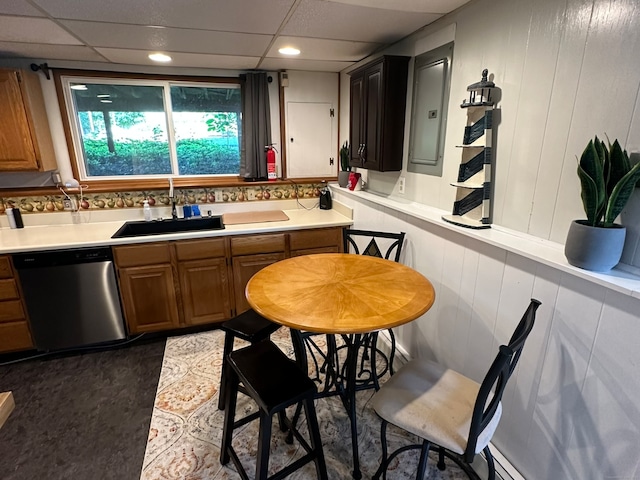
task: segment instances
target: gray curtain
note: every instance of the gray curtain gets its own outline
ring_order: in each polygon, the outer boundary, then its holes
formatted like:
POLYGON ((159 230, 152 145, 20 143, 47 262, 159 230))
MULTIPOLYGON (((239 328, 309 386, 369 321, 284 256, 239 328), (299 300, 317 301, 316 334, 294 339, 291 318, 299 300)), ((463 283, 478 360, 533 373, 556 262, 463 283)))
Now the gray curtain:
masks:
POLYGON ((242 126, 240 176, 246 179, 267 179, 267 169, 265 147, 271 144, 271 131, 267 73, 248 73, 240 75, 242 104, 242 126))

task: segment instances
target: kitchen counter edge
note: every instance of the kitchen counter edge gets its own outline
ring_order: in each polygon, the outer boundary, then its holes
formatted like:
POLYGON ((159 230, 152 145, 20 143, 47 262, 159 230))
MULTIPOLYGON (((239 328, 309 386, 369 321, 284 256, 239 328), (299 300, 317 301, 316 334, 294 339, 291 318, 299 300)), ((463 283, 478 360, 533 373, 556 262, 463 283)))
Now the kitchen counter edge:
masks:
POLYGON ((306 210, 283 210, 289 216, 289 221, 255 223, 225 226, 223 230, 205 230, 167 234, 119 238, 110 237, 123 225, 124 221, 38 226, 21 229, 0 229, 0 254, 5 254, 92 247, 150 243, 155 242, 210 238, 224 236, 267 233, 309 229, 350 226, 353 222, 350 209, 341 209, 342 214, 335 210, 306 210))

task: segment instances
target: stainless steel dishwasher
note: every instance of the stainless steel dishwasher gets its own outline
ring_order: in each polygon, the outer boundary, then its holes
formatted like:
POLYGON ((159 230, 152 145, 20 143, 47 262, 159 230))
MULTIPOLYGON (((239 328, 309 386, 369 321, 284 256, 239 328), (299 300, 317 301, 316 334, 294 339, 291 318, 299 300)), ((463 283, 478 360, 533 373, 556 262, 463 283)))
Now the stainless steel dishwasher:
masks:
POLYGON ((29 316, 31 330, 37 350, 49 351, 97 344, 114 341, 126 338, 126 334, 116 280, 111 249, 102 247, 82 249, 63 250, 13 255, 14 265, 17 269, 29 316))

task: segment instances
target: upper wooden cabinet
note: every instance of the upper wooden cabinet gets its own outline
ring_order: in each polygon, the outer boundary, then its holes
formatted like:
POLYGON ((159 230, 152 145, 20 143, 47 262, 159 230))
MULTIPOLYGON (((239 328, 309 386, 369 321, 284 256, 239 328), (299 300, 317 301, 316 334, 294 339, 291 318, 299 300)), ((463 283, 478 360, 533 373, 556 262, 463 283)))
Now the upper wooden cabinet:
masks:
POLYGON ((0 69, 0 171, 36 171, 55 170, 57 166, 40 83, 37 74, 24 70, 0 69))
POLYGON ((351 166, 380 171, 401 171, 402 165, 404 128, 409 57, 401 56, 382 56, 351 73, 350 94, 350 112, 351 166))

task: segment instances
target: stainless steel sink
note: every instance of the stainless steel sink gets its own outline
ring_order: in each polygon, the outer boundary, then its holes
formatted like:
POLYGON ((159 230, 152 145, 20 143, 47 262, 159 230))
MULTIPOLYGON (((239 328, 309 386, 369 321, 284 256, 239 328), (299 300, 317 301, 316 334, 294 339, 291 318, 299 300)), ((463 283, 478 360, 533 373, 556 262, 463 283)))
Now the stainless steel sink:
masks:
POLYGON ((133 221, 125 222, 121 228, 113 234, 111 238, 117 238, 166 234, 208 230, 215 230, 224 229, 225 227, 221 216, 210 216, 212 217, 181 219, 171 219, 148 221, 133 221))

